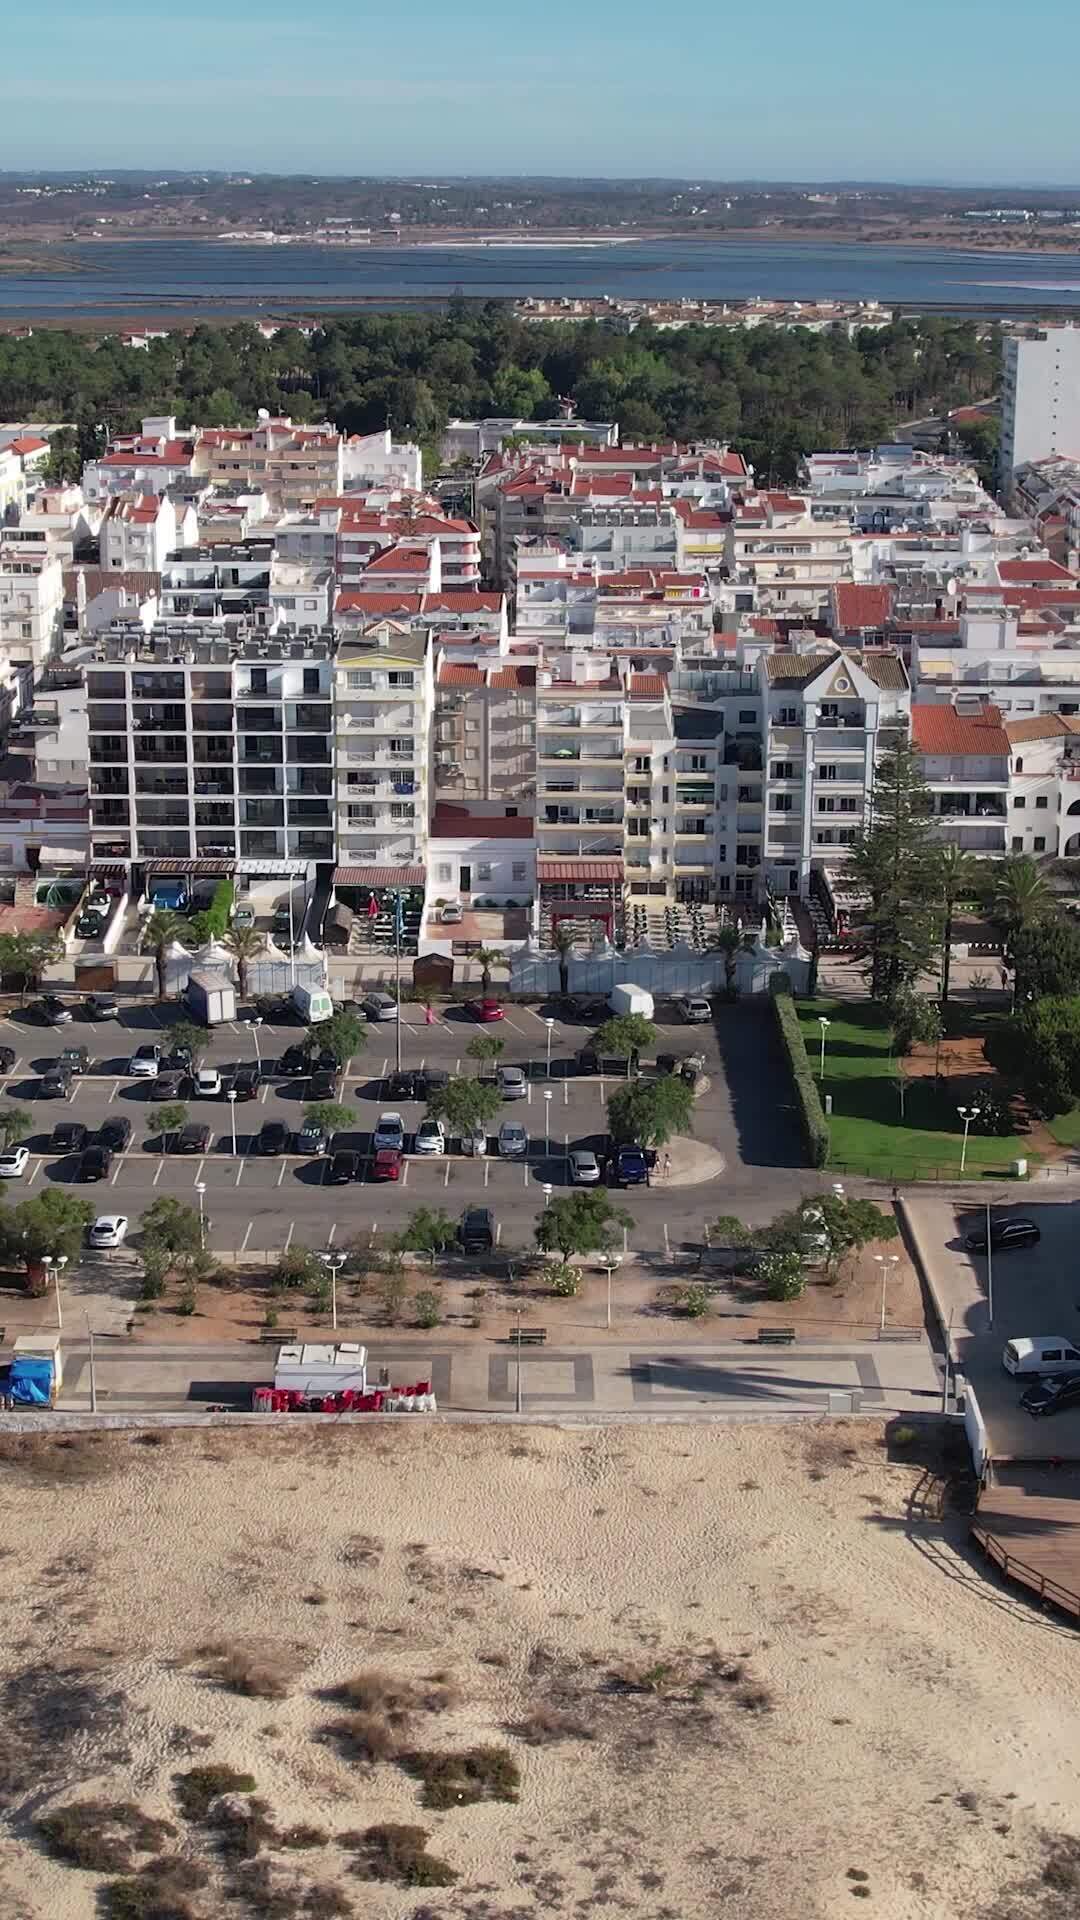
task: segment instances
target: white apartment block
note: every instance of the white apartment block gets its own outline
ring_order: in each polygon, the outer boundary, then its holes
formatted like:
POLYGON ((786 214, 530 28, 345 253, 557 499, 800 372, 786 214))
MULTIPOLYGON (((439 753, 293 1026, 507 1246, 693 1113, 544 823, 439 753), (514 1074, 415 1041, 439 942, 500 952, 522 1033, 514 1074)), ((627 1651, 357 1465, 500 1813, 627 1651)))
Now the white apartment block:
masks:
POLYGON ((62 650, 64 614, 63 564, 60 557, 44 548, 5 540, 0 547, 0 648, 13 663, 41 667, 50 654, 62 650))
POLYGON ((383 431, 349 437, 344 443, 342 455, 342 484, 348 489, 362 490, 386 486, 419 493, 423 485, 421 448, 414 443, 393 441, 392 431, 388 428, 383 431))
POLYGON ((1010 335, 1005 339, 1001 410, 1001 473, 1006 489, 1011 489, 1016 468, 1057 455, 1080 457, 1080 327, 1065 325, 1047 328, 1032 335, 1010 335))
POLYGON ((432 720, 434 708, 433 652, 427 632, 376 631, 340 642, 333 666, 334 718, 334 796, 338 862, 349 874, 346 886, 392 885, 423 885, 427 854, 432 720))
POLYGON ((162 572, 169 555, 179 548, 188 548, 198 543, 198 516, 192 504, 182 504, 179 511, 168 494, 121 493, 113 496, 107 503, 98 531, 101 566, 115 570, 162 572))
POLYGON ((458 660, 440 654, 435 677, 434 783, 438 801, 463 800, 472 804, 497 802, 532 808, 535 794, 536 687, 537 669, 530 663, 505 660, 500 654, 492 660, 458 660))

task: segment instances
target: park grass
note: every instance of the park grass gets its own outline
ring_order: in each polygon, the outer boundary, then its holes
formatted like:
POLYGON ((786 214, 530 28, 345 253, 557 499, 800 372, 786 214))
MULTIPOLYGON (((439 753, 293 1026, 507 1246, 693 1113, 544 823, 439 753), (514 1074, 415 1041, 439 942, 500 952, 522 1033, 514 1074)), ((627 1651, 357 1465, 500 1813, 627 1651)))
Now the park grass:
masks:
POLYGON ((1075 1107, 1069 1111, 1047 1121, 1048 1130, 1059 1144, 1064 1147, 1073 1148, 1080 1145, 1080 1107, 1075 1107))
MULTIPOLYGON (((820 1061, 820 1014, 829 1018, 822 1095, 832 1095, 830 1167, 884 1179, 959 1179, 963 1128, 956 1111, 958 1102, 956 1084, 938 1088, 931 1077, 908 1080, 901 1122, 898 1066, 891 1053, 891 1031, 880 1009, 866 1001, 853 1003, 823 1000, 799 1002, 800 1023, 816 1080, 820 1061)), ((1024 1135, 989 1136, 970 1133, 968 1142, 965 1177, 977 1179, 987 1172, 1005 1173, 1016 1156, 1037 1162, 1024 1135)))

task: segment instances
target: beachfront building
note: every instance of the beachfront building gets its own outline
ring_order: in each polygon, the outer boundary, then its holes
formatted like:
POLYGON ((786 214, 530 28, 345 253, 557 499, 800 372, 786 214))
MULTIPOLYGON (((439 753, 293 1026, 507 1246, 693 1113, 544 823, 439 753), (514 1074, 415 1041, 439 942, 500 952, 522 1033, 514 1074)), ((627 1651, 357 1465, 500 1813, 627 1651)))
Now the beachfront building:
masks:
POLYGON ((1030 334, 1009 334, 1004 341, 1004 360, 1001 402, 1001 477, 1007 492, 1012 492, 1016 470, 1027 463, 1061 455, 1080 456, 1080 328, 1070 324, 1042 329, 1030 334))
POLYGON ((64 624, 64 580, 62 559, 43 542, 29 543, 17 538, 0 543, 0 649, 12 663, 41 668, 52 653, 62 650, 64 624))
POLYGON ((198 516, 192 504, 181 501, 178 508, 169 494, 131 492, 114 494, 108 501, 99 526, 100 564, 107 569, 161 573, 170 554, 180 547, 190 548, 198 542, 198 516))
POLYGON ((423 886, 427 853, 432 721, 434 709, 433 648, 425 628, 399 629, 386 622, 341 640, 333 664, 334 738, 334 807, 340 884, 349 889, 423 886))

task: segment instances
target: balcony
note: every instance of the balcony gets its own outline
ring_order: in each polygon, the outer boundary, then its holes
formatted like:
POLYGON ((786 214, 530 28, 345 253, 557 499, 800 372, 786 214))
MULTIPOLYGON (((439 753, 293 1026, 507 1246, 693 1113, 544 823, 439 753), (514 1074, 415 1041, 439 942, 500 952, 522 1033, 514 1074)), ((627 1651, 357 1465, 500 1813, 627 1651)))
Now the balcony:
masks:
POLYGON ((283 757, 283 748, 281 739, 274 739, 264 736, 248 735, 241 738, 239 757, 241 765, 281 765, 283 757))
POLYGON ((330 826, 331 822, 331 811, 329 799, 290 798, 288 812, 289 826, 294 827, 302 825, 330 826))
POLYGON ((162 857, 185 858, 190 856, 190 836, 188 831, 144 830, 140 828, 138 832, 139 857, 162 857))
POLYGON ((92 802, 91 813, 95 829, 114 826, 126 828, 130 825, 130 809, 127 800, 111 799, 96 799, 92 802))
POLYGON ((126 796, 129 791, 129 777, 126 768, 122 771, 90 774, 89 788, 91 796, 102 796, 113 795, 126 796))
POLYGON ((124 704, 91 703, 88 708, 87 718, 90 731, 104 734, 127 735, 127 710, 124 704))
POLYGON ((96 739, 91 735, 89 742, 89 759, 92 765, 127 765, 128 755, 126 740, 116 738, 96 739))
POLYGON ((330 768, 332 761, 332 753, 329 739, 311 735, 289 735, 287 744, 286 757, 290 764, 302 766, 323 766, 330 768))
POLYGON ((245 827, 282 827, 284 823, 284 800, 258 799, 242 799, 241 804, 241 824, 245 827))
POLYGON ((137 764, 188 763, 188 744, 186 738, 155 735, 144 738, 137 738, 134 743, 134 756, 137 764))
POLYGON ((154 705, 135 702, 132 711, 131 725, 134 732, 185 732, 188 724, 186 707, 182 704, 168 704, 154 705))
POLYGON ((115 859, 127 860, 131 853, 131 842, 128 833, 119 838, 104 838, 94 839, 91 844, 91 857, 95 860, 103 861, 115 859))
POLYGON ((192 752, 192 759, 195 766, 222 765, 232 765, 234 758, 234 745, 231 737, 224 739, 218 738, 199 738, 193 741, 192 752))
POLYGON ((289 837, 289 852, 297 857, 320 861, 328 861, 334 858, 334 837, 332 832, 321 833, 310 831, 300 831, 295 833, 290 830, 289 837))
POLYGON ((975 794, 941 796, 936 816, 942 820, 952 820, 1005 819, 1007 814, 1006 799, 988 793, 980 792, 975 794))
POLYGON ((87 672, 86 679, 87 698, 91 701, 103 701, 116 700, 126 703, 128 689, 126 674, 120 673, 96 672, 92 670, 87 672))
POLYGON ((193 790, 197 799, 231 799, 234 793, 234 786, 231 774, 209 778, 194 778, 193 783, 193 790))
POLYGON ((236 724, 241 733, 255 733, 280 732, 283 724, 281 705, 258 707, 240 706, 236 712, 236 724))
POLYGON ((231 733, 233 725, 233 710, 231 705, 193 705, 191 712, 191 724, 193 731, 220 734, 231 733))
POLYGON ((229 673, 193 672, 190 677, 190 696, 193 702, 224 701, 231 703, 232 689, 231 677, 229 673))
POLYGON ((226 828, 212 829, 196 835, 196 854, 200 857, 224 857, 231 858, 235 856, 235 830, 231 825, 226 828))
POLYGON ((332 710, 329 700, 324 703, 289 703, 286 710, 286 727, 302 731, 327 734, 331 729, 332 710))
POLYGON ((168 672, 154 673, 134 673, 131 679, 131 695, 134 700, 167 701, 173 700, 184 701, 186 682, 184 673, 168 672))
POLYGON ((241 831, 240 840, 241 856, 247 858, 258 857, 283 858, 283 836, 273 831, 257 830, 241 831))
POLYGON ((195 828, 213 828, 226 827, 232 829, 235 817, 235 808, 231 801, 223 803, 213 802, 200 803, 197 799, 195 806, 195 828))

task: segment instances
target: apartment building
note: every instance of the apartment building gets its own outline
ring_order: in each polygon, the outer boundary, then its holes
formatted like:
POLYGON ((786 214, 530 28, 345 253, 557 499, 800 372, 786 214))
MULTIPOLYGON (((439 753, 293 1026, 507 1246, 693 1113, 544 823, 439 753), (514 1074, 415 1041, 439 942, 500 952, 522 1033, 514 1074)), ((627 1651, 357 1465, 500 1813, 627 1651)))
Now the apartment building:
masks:
POLYGON ((1030 462, 1046 460, 1054 456, 1080 456, 1080 327, 1065 325, 1043 329, 1029 335, 1012 334, 1005 338, 1001 404, 1000 470, 1004 486, 1011 496, 1015 471, 1030 462))
POLYGON ((342 640, 333 663, 334 727, 334 798, 338 862, 350 874, 344 885, 355 886, 422 886, 427 856, 432 721, 434 709, 433 649, 425 630, 403 631, 386 628, 342 640))
POLYGON ((319 496, 340 493, 343 485, 343 438, 328 421, 314 426, 294 426, 289 417, 261 418, 254 427, 206 428, 196 431, 194 471, 217 486, 263 490, 276 507, 293 510, 312 506, 319 496))
POLYGON ((1009 775, 1007 849, 1012 853, 1064 858, 1080 858, 1080 716, 1055 714, 1004 722, 1009 750, 1009 775))
POLYGON ((270 588, 273 542, 266 538, 232 546, 223 543, 210 548, 195 547, 174 552, 162 570, 160 599, 163 618, 172 620, 190 617, 204 621, 242 620, 264 628, 270 625, 270 588))
POLYGON ((198 543, 198 514, 191 503, 181 502, 179 510, 168 494, 119 493, 108 501, 99 526, 100 562, 103 567, 116 570, 161 572, 169 555, 179 548, 190 548, 198 543))
MULTIPOLYGON (((1010 745, 998 708, 976 696, 960 694, 950 703, 924 704, 917 701, 911 707, 911 739, 921 754, 923 776, 930 792, 937 838, 970 854, 1001 855, 1007 851, 1010 775, 1010 745)), ((1045 853, 1051 837, 1056 841, 1056 806, 1051 816, 1053 836, 1043 831, 1040 844, 1028 850, 1045 853)), ((1031 813, 1050 811, 1050 800, 1040 792, 1031 813)), ((1027 803, 1021 798, 1021 812, 1027 803)))
POLYGON ((825 611, 833 586, 851 576, 851 541, 849 525, 814 520, 804 498, 774 492, 751 496, 735 507, 727 532, 726 561, 732 586, 752 589, 755 607, 764 613, 779 612, 816 618, 825 611))
POLYGON ((333 859, 332 644, 330 636, 281 641, 252 637, 231 641, 204 627, 154 628, 119 623, 99 636, 86 667, 92 858, 127 865, 158 860, 256 862, 267 873, 292 870, 297 860, 326 861, 333 859))
POLYGON ((541 422, 511 417, 490 417, 479 420, 451 419, 444 430, 440 446, 441 457, 448 465, 460 460, 474 461, 502 449, 508 441, 525 438, 531 442, 557 447, 571 435, 577 442, 600 447, 614 447, 618 438, 618 424, 614 422, 591 422, 567 416, 541 422))
POLYGON ((348 437, 344 442, 342 452, 342 474, 344 486, 349 489, 362 490, 388 486, 417 493, 423 489, 422 449, 416 443, 394 442, 390 427, 382 431, 348 437))
POLYGON ((143 420, 140 434, 118 436, 111 444, 107 452, 84 467, 81 484, 86 498, 91 503, 104 503, 115 494, 162 494, 176 487, 191 486, 196 478, 196 430, 178 434, 175 420, 170 417, 154 417, 143 420))
POLYGON ((63 564, 60 557, 39 542, 32 545, 14 540, 0 543, 0 649, 14 663, 41 667, 49 655, 62 649, 64 621, 64 593, 63 564))
POLYGON ((440 649, 434 684, 434 736, 433 755, 435 792, 440 803, 460 799, 474 803, 500 803, 531 808, 535 797, 536 666, 498 657, 480 662, 458 659, 440 649))

